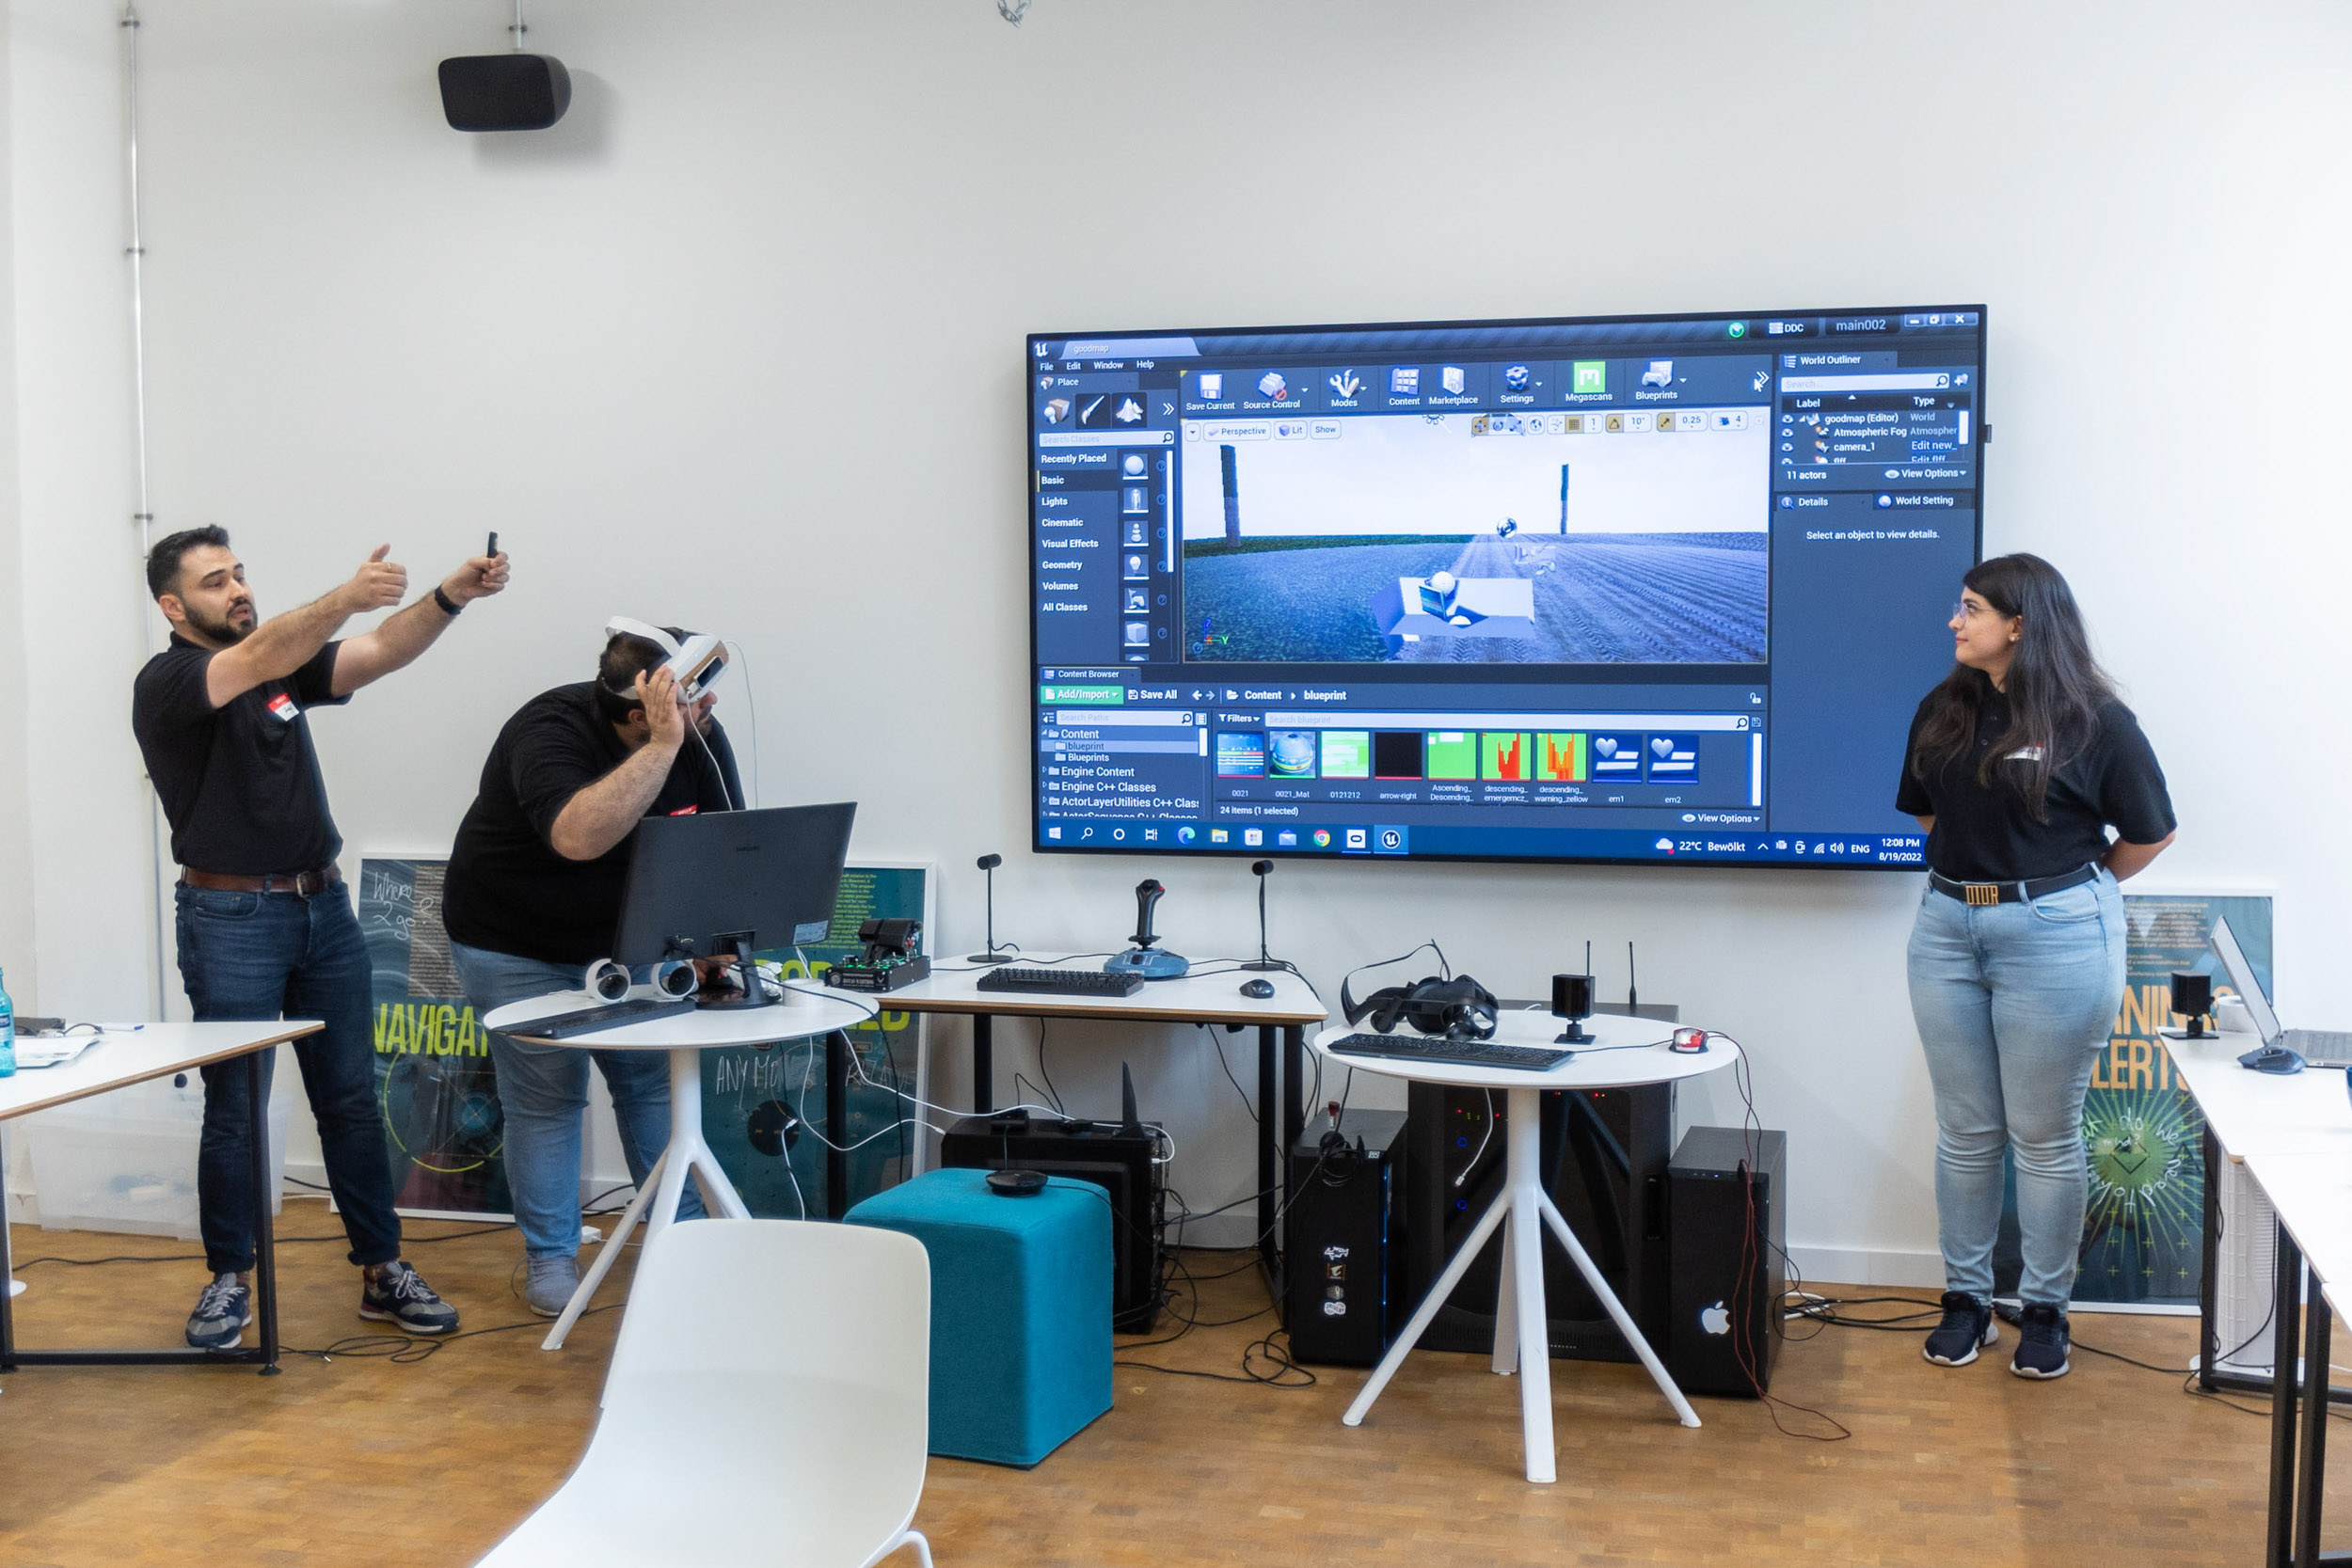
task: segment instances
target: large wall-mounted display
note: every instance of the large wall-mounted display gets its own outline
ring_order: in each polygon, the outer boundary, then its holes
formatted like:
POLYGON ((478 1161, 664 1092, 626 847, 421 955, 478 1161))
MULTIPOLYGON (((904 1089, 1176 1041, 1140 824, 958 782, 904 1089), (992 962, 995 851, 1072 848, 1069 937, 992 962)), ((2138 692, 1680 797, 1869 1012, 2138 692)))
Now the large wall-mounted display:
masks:
POLYGON ((1979 550, 1985 355, 1981 306, 1041 336, 1027 339, 1035 846, 1041 850, 1910 866, 1923 864, 1924 835, 1891 805, 1913 707, 1951 663, 1943 623, 1979 550))

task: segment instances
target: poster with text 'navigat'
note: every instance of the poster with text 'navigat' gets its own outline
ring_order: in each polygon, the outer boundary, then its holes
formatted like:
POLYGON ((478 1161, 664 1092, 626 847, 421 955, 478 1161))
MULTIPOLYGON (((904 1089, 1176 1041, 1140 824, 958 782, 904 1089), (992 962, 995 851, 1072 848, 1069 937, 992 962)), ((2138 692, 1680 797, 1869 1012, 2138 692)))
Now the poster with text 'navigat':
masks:
POLYGON ((405 1215, 506 1216, 512 1211, 502 1156, 503 1124, 488 1042, 454 971, 441 915, 444 858, 364 858, 361 863, 357 909, 373 972, 371 1002, 376 1098, 391 1166, 396 1206, 405 1215))

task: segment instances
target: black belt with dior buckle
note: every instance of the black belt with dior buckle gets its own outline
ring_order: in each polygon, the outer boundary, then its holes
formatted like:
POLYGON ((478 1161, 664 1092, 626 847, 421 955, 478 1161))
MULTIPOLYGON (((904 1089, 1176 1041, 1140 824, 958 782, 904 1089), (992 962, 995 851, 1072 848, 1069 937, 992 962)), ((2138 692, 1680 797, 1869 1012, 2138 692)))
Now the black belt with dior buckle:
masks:
POLYGON ((1971 882, 1957 880, 1931 870, 1929 874, 1931 886, 1940 893, 1973 907, 2029 901, 2097 879, 2100 867, 2089 863, 2074 871, 2034 880, 2003 882, 1971 882))

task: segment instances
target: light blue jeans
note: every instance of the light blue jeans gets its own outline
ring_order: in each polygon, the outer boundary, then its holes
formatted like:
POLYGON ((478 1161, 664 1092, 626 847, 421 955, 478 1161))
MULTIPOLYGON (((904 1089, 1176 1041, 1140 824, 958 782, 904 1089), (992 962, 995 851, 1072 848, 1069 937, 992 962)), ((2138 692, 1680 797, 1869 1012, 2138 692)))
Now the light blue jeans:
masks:
POLYGON ((1929 887, 1924 892, 1907 953, 1910 993, 1935 1097, 1938 1126, 1936 1192, 1947 1289, 1989 1298, 1994 1289, 1992 1257, 2003 1204, 2002 1149, 2013 1150, 2023 1259, 2022 1301, 2065 1307, 2075 1276, 2087 1198, 2087 1164, 2081 1130, 2082 1107, 2096 1054, 2110 1037, 2124 987, 2126 927, 2118 883, 2103 869, 2097 879, 2028 902, 1973 907, 1929 887))
MULTIPOLYGON (((613 1103, 624 1155, 633 1181, 643 1187, 653 1160, 666 1148, 670 1128, 669 1060, 660 1051, 596 1051, 525 1043, 493 1032, 489 1037, 504 1126, 503 1156, 517 1225, 531 1257, 576 1257, 583 1223, 579 1193, 582 1154, 582 1115, 588 1101, 589 1061, 601 1069, 613 1103)), ((453 940, 449 944, 461 983, 478 1017, 507 1004, 580 986, 582 968, 469 947, 453 940)), ((697 1218, 704 1212, 695 1182, 686 1183, 678 1218, 697 1218)))

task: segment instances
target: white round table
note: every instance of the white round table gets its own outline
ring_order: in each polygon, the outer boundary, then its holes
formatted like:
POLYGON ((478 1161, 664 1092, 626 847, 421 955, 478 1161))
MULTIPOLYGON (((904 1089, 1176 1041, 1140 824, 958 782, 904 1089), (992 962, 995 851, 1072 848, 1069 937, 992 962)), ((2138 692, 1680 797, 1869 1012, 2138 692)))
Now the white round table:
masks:
MULTIPOLYGON (((1577 1055, 1548 1071, 1336 1054, 1327 1045, 1359 1030, 1340 1026, 1323 1031, 1311 1044, 1329 1065, 1415 1082, 1502 1091, 1506 1098, 1505 1181, 1342 1418, 1345 1426, 1359 1425, 1500 1224, 1504 1233, 1491 1367, 1500 1376, 1520 1371, 1526 1475, 1531 1483, 1556 1481, 1549 1370, 1549 1354, 1540 1243, 1547 1223, 1685 1426, 1697 1427, 1698 1418, 1543 1187, 1539 1151, 1540 1093, 1622 1087, 1693 1078, 1731 1066, 1740 1052, 1728 1039, 1711 1037, 1702 1053, 1675 1053, 1664 1044, 1675 1026, 1647 1020, 1597 1016, 1582 1022, 1591 1041, 1568 1046, 1577 1055)), ((1505 1012, 1499 1019, 1495 1043, 1550 1047, 1565 1025, 1548 1013, 1505 1012)))
MULTIPOLYGON (((624 1247, 641 1213, 646 1216, 648 1242, 674 1222, 689 1173, 699 1178, 707 1208, 721 1218, 750 1218, 749 1212, 703 1137, 700 1052, 705 1047, 742 1046, 803 1038, 847 1029, 870 1015, 871 1006, 793 989, 780 1004, 758 1007, 707 1007, 557 1040, 520 1033, 516 1038, 575 1049, 665 1051, 669 1053, 671 1129, 667 1144, 542 1345, 544 1350, 558 1350, 624 1247)), ((604 999, 572 990, 510 1004, 491 1011, 482 1022, 490 1030, 513 1034, 513 1025, 604 1005, 604 999)), ((650 987, 632 988, 631 998, 658 996, 650 987)))

